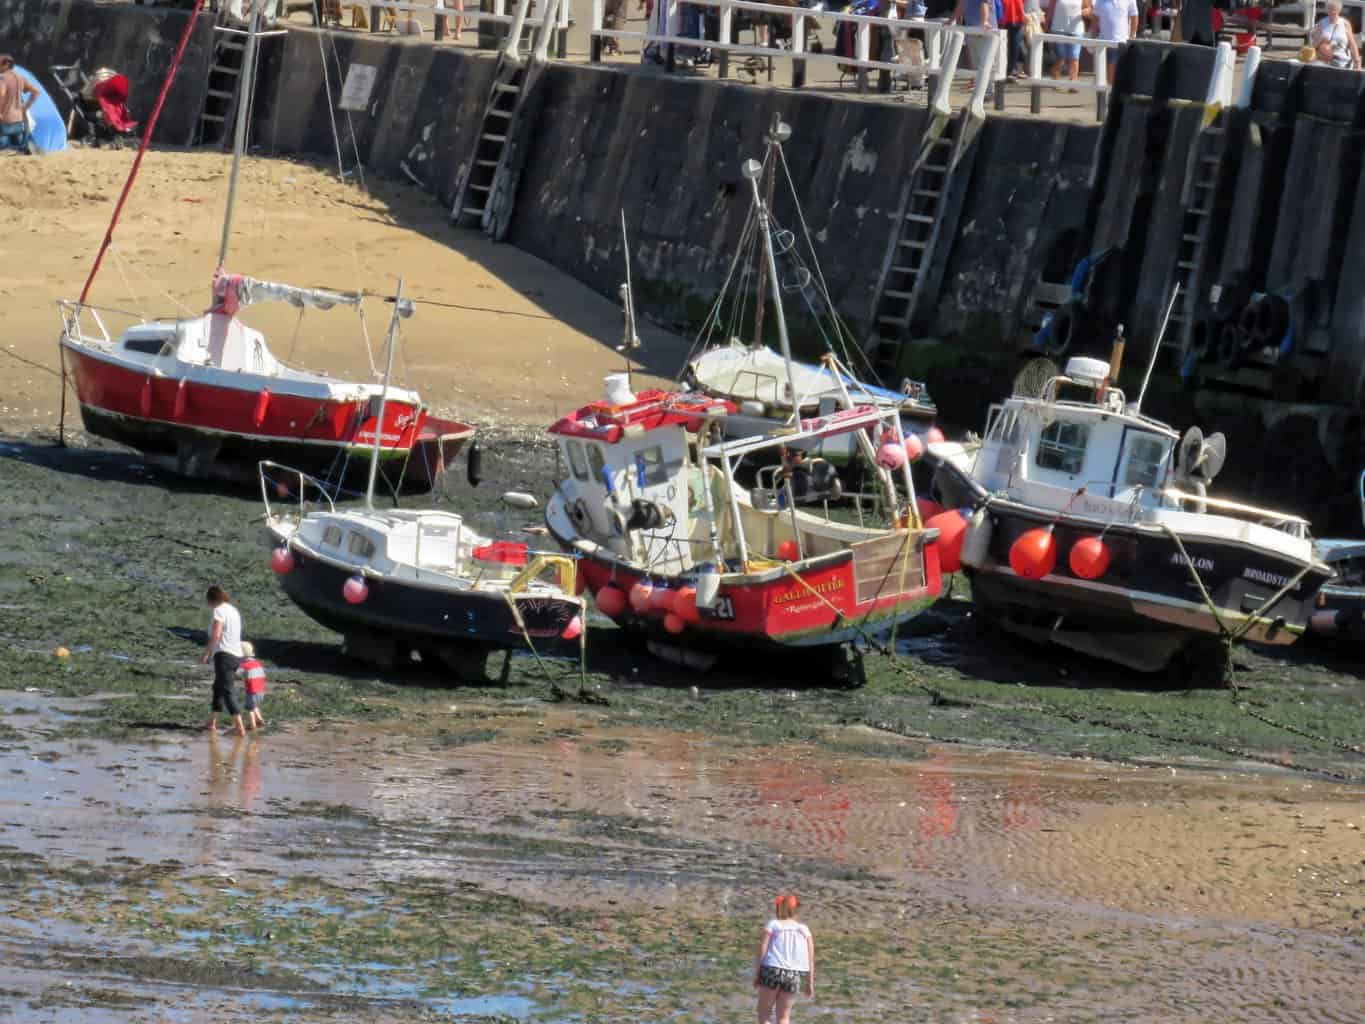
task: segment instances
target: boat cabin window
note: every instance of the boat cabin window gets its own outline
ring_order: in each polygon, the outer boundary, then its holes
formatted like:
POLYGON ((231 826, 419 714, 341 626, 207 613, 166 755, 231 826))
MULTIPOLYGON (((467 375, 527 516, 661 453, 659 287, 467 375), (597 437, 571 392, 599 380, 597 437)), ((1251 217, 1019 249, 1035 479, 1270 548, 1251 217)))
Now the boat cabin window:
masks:
POLYGON ((587 454, 591 475, 594 480, 600 482, 605 482, 604 473, 606 466, 602 446, 597 444, 587 444, 587 454))
POLYGON ((350 553, 366 559, 374 555, 375 545, 373 541, 362 534, 352 532, 349 539, 348 548, 350 553))
POLYGON ((1082 471, 1089 430, 1086 424, 1058 420, 1046 426, 1041 433, 1035 462, 1040 468, 1060 471, 1069 475, 1077 475, 1082 471))
POLYGON ((664 460, 662 447, 658 445, 653 445, 635 454, 635 459, 638 478, 637 482, 641 487, 666 483, 668 479, 668 470, 664 460))
POLYGON ((565 444, 573 476, 580 481, 586 481, 589 477, 587 463, 585 457, 583 444, 575 440, 570 440, 565 444))
POLYGON ((342 535, 342 531, 340 527, 336 526, 328 526, 324 531, 321 544, 332 547, 338 547, 341 541, 342 535))
POLYGON ((1150 487, 1155 486, 1160 475, 1166 452, 1165 445, 1157 438, 1138 435, 1130 438, 1128 445, 1128 455, 1127 464, 1124 474, 1124 484, 1150 487))
POLYGON ((160 337, 129 338, 124 341, 123 346, 126 351, 156 356, 162 353, 172 342, 174 338, 167 336, 160 337))

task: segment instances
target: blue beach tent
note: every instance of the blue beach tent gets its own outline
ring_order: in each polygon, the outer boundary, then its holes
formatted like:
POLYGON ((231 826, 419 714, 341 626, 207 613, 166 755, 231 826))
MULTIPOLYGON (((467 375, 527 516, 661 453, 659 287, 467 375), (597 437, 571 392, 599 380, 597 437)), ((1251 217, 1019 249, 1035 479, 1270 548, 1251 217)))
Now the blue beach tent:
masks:
POLYGON ((30 122, 30 146, 37 153, 51 153, 65 149, 67 145, 67 137, 65 123, 58 109, 35 74, 16 64, 14 69, 38 87, 38 98, 29 110, 30 122))

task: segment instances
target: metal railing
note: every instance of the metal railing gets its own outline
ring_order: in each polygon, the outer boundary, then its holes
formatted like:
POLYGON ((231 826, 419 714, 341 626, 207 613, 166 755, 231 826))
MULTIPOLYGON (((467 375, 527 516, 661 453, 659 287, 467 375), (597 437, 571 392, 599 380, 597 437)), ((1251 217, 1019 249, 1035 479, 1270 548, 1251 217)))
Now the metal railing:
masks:
POLYGON ((1077 90, 1094 91, 1096 100, 1096 118, 1104 120, 1110 86, 1108 76, 1108 52, 1123 45, 1115 41, 1048 32, 1034 34, 1030 40, 1028 58, 1028 77, 1019 84, 1030 87, 1030 111, 1036 115, 1042 111, 1042 93, 1044 89, 1077 90), (1093 65, 1091 76, 1075 79, 1053 78, 1045 77, 1043 72, 1044 46, 1049 43, 1055 45, 1079 46, 1092 54, 1093 65))
POLYGON ((593 0, 590 26, 592 62, 601 61, 605 42, 634 41, 646 49, 655 47, 670 70, 674 68, 678 49, 710 50, 717 54, 720 78, 729 77, 729 60, 733 56, 790 61, 792 87, 803 87, 809 65, 829 65, 855 77, 859 91, 868 91, 870 72, 881 73, 881 91, 891 91, 891 75, 923 73, 932 95, 941 77, 970 73, 960 69, 957 60, 944 59, 957 50, 947 45, 949 38, 991 40, 981 48, 982 64, 993 69, 985 78, 991 83, 1005 81, 1004 30, 968 27, 942 21, 875 16, 791 6, 751 0, 666 0, 668 7, 646 23, 645 30, 605 27, 605 0, 593 0), (757 43, 740 43, 736 37, 736 11, 764 20, 770 31, 785 23, 791 43, 785 48, 757 43), (807 45, 807 29, 820 25, 853 27, 853 55, 811 51, 807 45), (679 34, 676 27, 683 7, 716 9, 718 25, 715 39, 679 34), (923 37, 924 53, 922 64, 903 61, 895 51, 894 38, 912 33, 923 37), (877 54, 873 55, 874 33, 880 30, 887 33, 877 54))
POLYGON ((427 0, 423 2, 408 0, 372 0, 364 5, 369 8, 369 30, 373 33, 385 31, 381 15, 384 11, 431 16, 433 23, 433 38, 440 42, 450 36, 452 19, 457 39, 465 28, 477 29, 484 24, 512 27, 519 22, 523 28, 539 27, 545 22, 547 14, 553 19, 559 38, 556 48, 559 58, 565 55, 565 36, 570 23, 570 0, 541 0, 534 13, 530 10, 531 4, 514 0, 492 0, 492 11, 482 10, 477 0, 427 0))

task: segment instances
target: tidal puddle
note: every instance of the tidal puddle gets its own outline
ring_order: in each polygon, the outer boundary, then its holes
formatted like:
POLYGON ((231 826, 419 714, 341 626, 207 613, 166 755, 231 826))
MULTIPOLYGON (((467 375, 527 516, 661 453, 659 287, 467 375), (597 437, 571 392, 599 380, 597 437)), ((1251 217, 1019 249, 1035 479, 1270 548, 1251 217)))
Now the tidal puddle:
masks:
POLYGON ((15 925, 0 940, 0 987, 17 993, 13 1020, 63 1019, 65 993, 99 1019, 114 998, 168 1010, 163 1019, 337 1018, 404 1019, 405 1012, 474 1020, 727 1021, 749 1013, 745 970, 768 902, 777 891, 799 891, 822 950, 821 998, 798 1012, 801 1021, 881 1021, 892 1008, 915 1004, 929 1020, 1359 1020, 1365 949, 1365 790, 1277 775, 1143 768, 906 743, 904 759, 734 747, 722 738, 607 726, 591 712, 542 707, 433 709, 428 727, 295 728, 246 739, 163 734, 155 746, 43 739, 45 728, 85 707, 2 692, 0 711, 25 710, 23 736, 0 743, 0 915, 15 925), (90 997, 66 992, 93 962, 119 958, 90 997), (176 971, 165 958, 233 964, 227 973, 176 971))

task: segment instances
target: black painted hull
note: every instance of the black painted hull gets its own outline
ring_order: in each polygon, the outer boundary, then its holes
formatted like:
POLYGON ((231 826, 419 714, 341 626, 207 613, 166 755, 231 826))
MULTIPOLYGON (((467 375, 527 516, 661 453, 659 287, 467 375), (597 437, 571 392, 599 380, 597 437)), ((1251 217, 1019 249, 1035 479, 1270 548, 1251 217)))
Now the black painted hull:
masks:
MULTIPOLYGON (((988 505, 991 532, 987 555, 964 569, 972 580, 974 600, 986 616, 1030 639, 1053 642, 1146 671, 1158 671, 1182 653, 1204 661, 1217 655, 1224 631, 1244 632, 1246 640, 1271 644, 1291 644, 1304 632, 1330 570, 1319 562, 1308 564, 1243 541, 1183 535, 1184 554, 1172 536, 1154 528, 1110 524, 1103 537, 1112 562, 1101 578, 1087 581, 1069 570, 1069 553, 1077 540, 1098 535, 1102 526, 1092 519, 1066 515, 995 498, 988 505), (1058 552, 1054 571, 1039 581, 1022 578, 1009 567, 1010 545, 1027 530, 1052 525, 1058 552), (1193 562, 1210 600, 1206 600, 1184 556, 1193 562), (1280 597, 1275 596, 1302 572, 1303 576, 1280 597)), ((976 505, 986 496, 952 464, 939 462, 935 482, 946 499, 959 507, 976 505)))
MULTIPOLYGON (((352 572, 310 555, 296 544, 291 546, 295 566, 279 580, 289 598, 315 622, 344 635, 358 634, 386 636, 412 649, 453 644, 477 647, 524 648, 525 637, 502 593, 462 591, 386 579, 367 579, 368 597, 356 605, 345 601, 342 588, 352 572)), ((579 610, 578 602, 564 597, 519 598, 516 604, 531 640, 537 643, 556 640, 579 610)))

